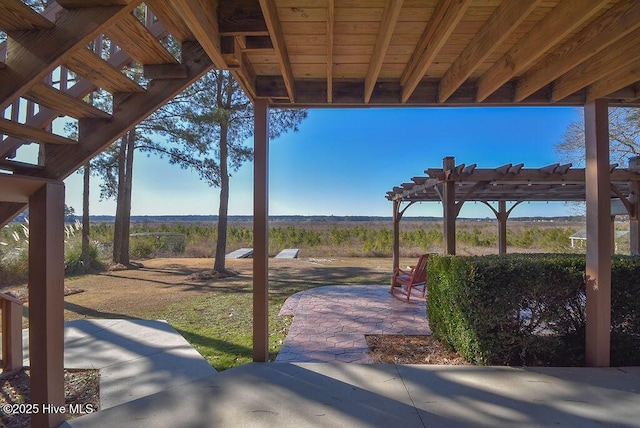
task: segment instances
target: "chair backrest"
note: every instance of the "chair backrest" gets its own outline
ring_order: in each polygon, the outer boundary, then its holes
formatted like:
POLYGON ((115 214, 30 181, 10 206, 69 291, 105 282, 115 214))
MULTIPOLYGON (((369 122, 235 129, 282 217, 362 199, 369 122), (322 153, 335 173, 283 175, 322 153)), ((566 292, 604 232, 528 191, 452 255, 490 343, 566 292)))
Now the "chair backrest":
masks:
POLYGON ((424 254, 420 256, 420 257, 416 265, 414 270, 413 283, 421 283, 426 282, 427 272, 427 265, 429 254, 424 254))

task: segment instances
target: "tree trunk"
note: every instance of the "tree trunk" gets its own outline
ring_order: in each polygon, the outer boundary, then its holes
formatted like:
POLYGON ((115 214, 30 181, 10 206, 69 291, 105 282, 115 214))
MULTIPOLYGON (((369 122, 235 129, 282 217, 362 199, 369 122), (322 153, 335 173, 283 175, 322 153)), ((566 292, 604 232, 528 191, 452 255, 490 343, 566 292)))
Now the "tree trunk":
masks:
POLYGON ((218 237, 216 247, 214 271, 222 273, 226 270, 225 261, 227 233, 228 215, 229 185, 228 162, 228 148, 227 144, 228 128, 228 124, 225 122, 221 124, 220 139, 220 195, 219 202, 218 237))
POLYGON ((90 191, 90 162, 87 162, 84 167, 83 174, 83 208, 82 231, 82 261, 83 265, 82 269, 83 273, 89 273, 92 269, 90 247, 90 232, 89 207, 90 199, 89 201, 90 191))
POLYGON ((124 198, 124 188, 126 165, 126 135, 120 139, 120 146, 118 152, 118 188, 116 202, 116 212, 114 226, 113 253, 113 262, 117 264, 121 262, 122 246, 122 231, 123 227, 122 222, 123 217, 122 212, 124 205, 121 200, 124 198))
POLYGON ((129 237, 130 233, 130 221, 133 168, 133 158, 135 146, 136 134, 135 128, 126 133, 121 142, 121 146, 118 158, 118 188, 116 212, 114 231, 114 246, 113 259, 114 263, 122 264, 126 266, 130 265, 129 237))
POLYGON ((123 201, 124 205, 122 212, 122 227, 121 264, 130 265, 130 229, 131 211, 132 191, 133 169, 134 154, 136 137, 136 132, 135 128, 128 132, 127 137, 126 165, 125 172, 124 195, 123 201))

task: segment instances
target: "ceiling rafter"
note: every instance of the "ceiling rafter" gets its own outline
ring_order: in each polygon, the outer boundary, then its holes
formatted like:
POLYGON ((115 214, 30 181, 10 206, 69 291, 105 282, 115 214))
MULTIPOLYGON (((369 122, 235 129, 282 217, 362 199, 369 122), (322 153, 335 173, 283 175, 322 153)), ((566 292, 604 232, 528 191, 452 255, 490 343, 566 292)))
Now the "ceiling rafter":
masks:
POLYGON ((464 15, 471 2, 470 0, 441 0, 438 4, 433 16, 426 28, 401 77, 402 93, 402 102, 406 103, 411 96, 439 52, 449 37, 464 15))
POLYGON ((364 104, 369 103, 376 83, 383 64, 384 59, 391 41, 391 39, 403 5, 403 0, 387 0, 384 9, 379 31, 375 43, 373 52, 365 78, 364 95, 364 104))
MULTIPOLYGON (((627 64, 627 66, 622 68, 616 72, 609 74, 603 78, 595 82, 587 88, 587 103, 597 99, 602 98, 614 93, 617 91, 635 83, 640 82, 640 56, 635 56, 634 60, 627 64)), ((629 100, 635 100, 640 98, 640 94, 636 88, 629 96, 629 100)))
POLYGON ((586 60, 620 40, 634 30, 640 27, 640 2, 620 2, 606 12, 595 21, 543 59, 543 60, 525 73, 518 80, 515 96, 515 100, 519 102, 586 60))
POLYGON ((589 59, 554 81, 551 97, 552 100, 560 100, 576 91, 586 87, 592 83, 604 78, 608 75, 619 71, 626 68, 631 64, 635 62, 640 55, 640 28, 639 28, 624 38, 620 43, 616 44, 614 48, 603 50, 589 59))
POLYGON ((541 55, 554 46, 605 6, 609 2, 606 0, 565 0, 559 4, 549 13, 513 47, 479 78, 476 98, 478 102, 482 102, 504 84, 525 70, 541 55))
POLYGON ((522 22, 539 4, 542 0, 521 0, 503 2, 487 21, 441 79, 439 89, 439 102, 444 102, 459 88, 496 48, 500 46, 522 22))
POLYGON ((75 50, 82 49, 99 34, 103 32, 125 14, 130 13, 135 4, 131 4, 127 6, 116 6, 98 7, 68 10, 64 9, 59 12, 55 25, 52 29, 10 33, 7 43, 7 56, 6 67, 0 70, 0 79, 3 83, 0 87, 0 109, 4 108, 14 100, 25 93, 30 85, 45 78, 50 71, 72 55, 75 50))
POLYGON ((291 102, 295 102, 295 88, 294 75, 287 51, 281 24, 278 16, 278 12, 274 0, 259 0, 262 11, 274 48, 288 95, 291 102))
POLYGON ((211 59, 216 67, 220 69, 226 69, 227 65, 222 54, 221 49, 220 35, 218 25, 217 2, 202 0, 186 0, 184 1, 172 2, 172 6, 175 12, 182 18, 193 34, 195 38, 200 44, 211 59))

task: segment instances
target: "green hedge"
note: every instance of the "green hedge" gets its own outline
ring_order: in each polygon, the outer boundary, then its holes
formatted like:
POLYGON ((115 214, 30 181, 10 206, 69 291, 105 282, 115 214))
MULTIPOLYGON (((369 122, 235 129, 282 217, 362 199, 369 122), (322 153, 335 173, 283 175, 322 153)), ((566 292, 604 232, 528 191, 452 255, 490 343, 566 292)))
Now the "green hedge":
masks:
MULTIPOLYGON (((579 366, 584 365, 585 321, 585 255, 509 254, 511 255, 461 257, 457 256, 434 255, 429 259, 428 313, 429 323, 435 337, 449 347, 461 353, 466 360, 477 364, 579 366)), ((640 365, 640 258, 614 257, 612 268, 612 335, 611 362, 613 366, 640 365)))

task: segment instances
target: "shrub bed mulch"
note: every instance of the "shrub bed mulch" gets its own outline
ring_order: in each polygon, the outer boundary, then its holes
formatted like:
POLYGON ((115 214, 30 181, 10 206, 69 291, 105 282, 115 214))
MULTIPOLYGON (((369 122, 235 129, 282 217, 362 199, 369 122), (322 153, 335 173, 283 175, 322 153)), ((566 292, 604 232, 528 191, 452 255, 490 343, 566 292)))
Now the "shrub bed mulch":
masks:
MULTIPOLYGON (((86 413, 68 413, 74 406, 81 405, 82 412, 90 412, 99 410, 99 369, 67 369, 64 374, 65 404, 67 409, 66 420, 80 416, 86 413)), ((15 372, 0 373, 0 408, 6 405, 29 403, 30 399, 29 389, 30 385, 29 369, 23 369, 15 372)), ((0 426, 10 428, 31 427, 31 415, 23 413, 10 414, 0 411, 0 426)))
POLYGON ((366 335, 365 338, 370 351, 369 353, 374 363, 407 364, 459 365, 470 365, 458 353, 451 351, 430 335, 366 335))

